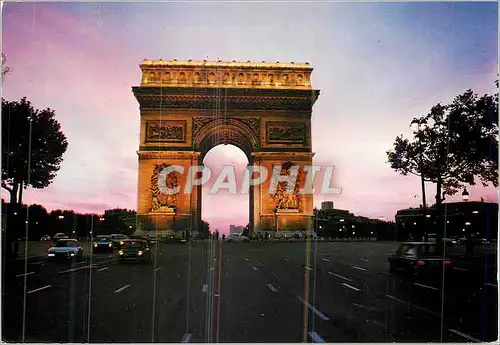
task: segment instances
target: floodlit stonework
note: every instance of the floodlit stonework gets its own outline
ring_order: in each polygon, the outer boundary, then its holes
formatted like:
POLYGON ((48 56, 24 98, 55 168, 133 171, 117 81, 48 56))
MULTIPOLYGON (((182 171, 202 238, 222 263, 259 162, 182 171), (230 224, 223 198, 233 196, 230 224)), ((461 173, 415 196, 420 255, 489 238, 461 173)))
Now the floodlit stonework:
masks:
MULTIPOLYGON (((163 195, 159 192, 158 175, 163 168, 172 165, 182 166, 186 172, 192 166, 201 165, 206 154, 211 148, 220 144, 232 144, 240 148, 246 154, 250 165, 262 166, 272 172, 274 165, 280 165, 284 175, 292 164, 299 167, 299 177, 304 176, 304 166, 312 166, 311 123, 312 108, 320 93, 311 87, 312 68, 308 63, 193 61, 180 61, 144 60, 140 67, 142 71, 141 85, 131 88, 140 106, 141 123, 139 157, 138 206, 138 231, 198 230, 201 218, 201 186, 194 186, 190 194, 163 195)), ((283 230, 310 229, 313 215, 313 195, 297 193, 298 189, 303 188, 304 178, 297 178, 298 184, 289 194, 279 183, 274 193, 268 193, 271 179, 250 188, 250 229, 254 231, 276 229, 283 230)), ((164 181, 167 186, 185 190, 186 179, 170 174, 164 181)))

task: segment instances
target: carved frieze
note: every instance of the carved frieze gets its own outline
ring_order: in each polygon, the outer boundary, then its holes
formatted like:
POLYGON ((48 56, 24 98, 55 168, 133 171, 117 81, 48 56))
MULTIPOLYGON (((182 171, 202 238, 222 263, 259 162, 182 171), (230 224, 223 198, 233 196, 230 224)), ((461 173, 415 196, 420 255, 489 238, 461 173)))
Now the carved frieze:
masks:
POLYGON ((244 117, 246 118, 237 119, 242 122, 252 129, 257 138, 260 136, 260 118, 256 117, 244 117))
POLYGON ((305 142, 307 138, 306 127, 305 123, 279 122, 269 122, 266 124, 267 130, 267 143, 301 143, 305 142))
POLYGON ((167 120, 165 121, 150 121, 146 122, 146 136, 145 138, 146 142, 164 142, 175 143, 177 142, 182 143, 186 141, 186 121, 172 120, 167 120))
POLYGON ((174 212, 178 202, 178 193, 163 194, 160 188, 160 184, 169 189, 172 190, 179 186, 179 176, 178 172, 171 172, 166 175, 164 169, 169 166, 165 164, 155 165, 151 179, 151 188, 150 186, 152 200, 151 205, 151 212, 160 212, 169 213, 174 212))
POLYGON ((307 63, 274 63, 203 61, 145 61, 140 65, 143 72, 142 85, 151 85, 174 86, 181 84, 193 84, 206 86, 237 87, 246 88, 250 87, 261 88, 304 89, 311 89, 309 77, 313 69, 307 63))
POLYGON ((209 117, 197 117, 193 118, 193 137, 195 138, 201 129, 206 125, 212 121, 213 121, 213 118, 209 117))
MULTIPOLYGON (((272 195, 272 199, 274 200, 276 208, 278 212, 282 211, 298 211, 300 208, 300 196, 299 192, 300 186, 302 179, 302 173, 299 169, 298 173, 296 183, 292 192, 290 194, 287 190, 287 182, 278 182, 276 188, 276 192, 272 195)), ((291 171, 292 164, 283 164, 280 175, 290 175, 291 171)))

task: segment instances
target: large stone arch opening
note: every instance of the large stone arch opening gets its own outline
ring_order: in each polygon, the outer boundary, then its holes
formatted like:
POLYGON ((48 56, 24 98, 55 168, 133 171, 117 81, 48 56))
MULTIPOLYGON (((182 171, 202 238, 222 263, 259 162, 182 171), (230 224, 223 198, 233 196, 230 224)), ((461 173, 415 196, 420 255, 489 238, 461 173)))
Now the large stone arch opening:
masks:
POLYGON ((257 166, 268 171, 269 179, 249 189, 250 206, 249 210, 250 230, 311 230, 313 211, 313 196, 298 194, 298 189, 303 187, 305 166, 312 166, 311 125, 312 108, 320 92, 311 88, 311 78, 312 69, 308 64, 288 63, 243 63, 239 62, 155 61, 145 60, 140 66, 143 73, 141 85, 132 89, 139 103, 141 116, 141 133, 138 153, 139 159, 137 226, 139 232, 152 231, 163 233, 174 231, 198 231, 201 221, 201 186, 190 187, 189 170, 194 166, 202 166, 204 157, 211 148, 221 144, 231 144, 241 149, 247 157, 250 166, 257 166), (289 163, 299 168, 300 173, 296 188, 286 191, 278 185, 278 191, 270 192, 272 169, 277 166, 285 173, 290 167, 283 163, 289 163), (161 186, 179 187, 175 195, 163 195, 161 186), (169 174, 162 173, 174 166, 181 171, 169 174))
POLYGON ((209 223, 212 230, 219 229, 220 232, 227 234, 230 225, 244 226, 250 223, 251 208, 250 193, 241 190, 244 178, 245 171, 249 165, 248 157, 242 149, 230 143, 223 143, 215 146, 208 151, 206 155, 199 157, 203 164, 211 170, 212 174, 210 181, 203 187, 200 193, 201 215, 201 219, 209 223), (225 182, 230 181, 234 178, 236 182, 234 189, 226 184, 221 185, 216 182, 223 180, 225 182), (231 176, 227 176, 223 171, 230 172, 231 176))

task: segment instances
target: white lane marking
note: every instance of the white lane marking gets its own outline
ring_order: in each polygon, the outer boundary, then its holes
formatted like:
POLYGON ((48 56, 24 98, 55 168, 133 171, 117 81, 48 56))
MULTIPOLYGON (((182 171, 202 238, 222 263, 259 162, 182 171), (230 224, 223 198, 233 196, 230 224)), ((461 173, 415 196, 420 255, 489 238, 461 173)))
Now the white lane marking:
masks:
POLYGON ((22 277, 30 275, 36 273, 34 272, 27 272, 29 273, 24 273, 16 275, 16 277, 22 277))
POLYGON ((478 342, 478 343, 482 342, 482 341, 466 334, 461 332, 457 330, 451 329, 449 329, 450 332, 462 337, 473 342, 478 342))
POLYGON ((307 302, 304 301, 300 296, 296 296, 299 300, 300 301, 306 306, 323 320, 326 321, 330 320, 329 317, 324 314, 318 310, 313 306, 312 306, 307 302))
POLYGON ((357 288, 345 283, 342 283, 342 285, 351 289, 355 291, 359 291, 361 290, 357 288))
POLYGON ((100 272, 108 269, 108 267, 105 267, 98 269, 97 272, 100 272))
POLYGON ((310 332, 308 333, 309 335, 315 343, 325 343, 325 341, 319 336, 317 332, 310 332))
POLYGON ((58 272, 60 274, 65 273, 72 272, 84 269, 91 268, 95 267, 97 265, 86 265, 88 266, 83 266, 62 271, 58 272))
POLYGON ((207 292, 208 288, 208 284, 204 284, 202 288, 202 292, 205 293, 207 292))
POLYGON ((451 268, 454 270, 468 272, 466 271, 470 271, 468 269, 456 267, 451 268))
POLYGON ((369 260, 364 258, 361 258, 362 261, 369 262, 369 260))
POLYGON ((434 287, 418 283, 414 283, 414 285, 426 288, 437 291, 439 291, 439 289, 434 287))
POLYGON ((41 262, 30 263, 33 265, 40 265, 44 263, 43 261, 39 261, 41 262))
POLYGON ((191 338, 191 333, 187 333, 183 336, 182 341, 182 343, 189 343, 191 338))
POLYGON ((387 294, 386 297, 399 302, 404 304, 408 304, 408 302, 402 300, 394 296, 390 295, 387 294))
POLYGON ((278 290, 271 284, 267 284, 267 287, 273 292, 277 292, 278 290))
POLYGON ((276 280, 281 281, 281 277, 280 279, 274 272, 269 272, 276 280))
MULTIPOLYGON (((326 258, 323 258, 323 261, 330 262, 330 260, 326 258)), ((318 334, 316 332, 309 332, 311 333, 315 333, 318 334)))
POLYGON ((51 287, 53 285, 46 285, 46 286, 33 290, 27 292, 27 294, 32 294, 32 293, 40 291, 51 287))
POLYGON ((485 283, 485 285, 493 287, 498 287, 498 285, 491 283, 485 283))
POLYGON ((351 281, 351 280, 347 278, 332 272, 328 272, 328 274, 333 275, 337 277, 347 281, 351 281))
POLYGON ((130 285, 125 285, 120 288, 114 291, 114 293, 118 293, 125 290, 126 289, 130 287, 130 285))
POLYGON ((366 269, 358 266, 352 266, 353 269, 361 270, 362 271, 366 271, 366 269))
POLYGON ((288 257, 284 257, 284 260, 288 262, 290 262, 290 259, 288 257))
POLYGON ((257 269, 254 265, 253 268, 253 270, 256 271, 258 270, 258 267, 257 269))
POLYGON ((313 271, 313 269, 307 266, 304 267, 306 270, 313 271))
POLYGON ((250 261, 249 260, 246 256, 245 259, 246 261, 250 261))
POLYGON ((156 271, 161 270, 161 267, 158 267, 154 270, 156 271))
POLYGON ((418 306, 413 305, 412 307, 417 310, 420 310, 425 312, 437 318, 441 318, 441 315, 425 308, 418 306))

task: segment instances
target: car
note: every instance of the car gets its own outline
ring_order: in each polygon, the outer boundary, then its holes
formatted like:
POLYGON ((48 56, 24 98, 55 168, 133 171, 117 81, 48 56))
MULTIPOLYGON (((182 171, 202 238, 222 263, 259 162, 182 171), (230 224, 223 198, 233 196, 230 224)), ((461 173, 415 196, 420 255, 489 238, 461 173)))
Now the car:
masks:
POLYGON ((129 236, 129 239, 142 240, 147 242, 148 246, 149 247, 150 247, 157 242, 150 239, 152 238, 148 238, 143 236, 136 235, 133 235, 129 236))
POLYGON ((95 253, 102 252, 106 252, 108 253, 113 251, 113 243, 110 236, 108 235, 100 235, 95 238, 95 240, 93 246, 93 252, 95 253))
POLYGON ((40 241, 44 242, 46 241, 50 241, 51 239, 52 238, 48 235, 45 235, 41 237, 40 241))
POLYGON ((66 234, 62 233, 56 233, 52 238, 52 239, 55 244, 58 240, 62 239, 66 239, 69 238, 66 234))
POLYGON ((230 234, 225 240, 225 242, 230 242, 228 243, 235 242, 250 242, 250 240, 248 237, 238 234, 230 234))
POLYGON ((149 247, 147 241, 138 239, 126 239, 121 241, 121 244, 117 252, 117 256, 120 262, 123 262, 127 260, 138 261, 142 261, 145 263, 149 263, 151 260, 151 252, 149 247))
POLYGON ((115 248, 119 248, 122 244, 123 240, 129 239, 128 238, 128 236, 124 234, 111 234, 110 237, 111 240, 113 245, 115 248))
POLYGON ((391 273, 402 272, 415 276, 425 276, 429 277, 442 275, 444 266, 451 268, 452 262, 449 258, 450 250, 443 251, 443 247, 433 242, 406 242, 401 244, 395 252, 389 255, 388 259, 390 268, 389 267, 391 273))
POLYGON ((75 239, 59 239, 53 246, 48 249, 47 256, 47 260, 55 260, 60 259, 64 260, 73 259, 81 259, 83 256, 83 250, 81 244, 75 239))

